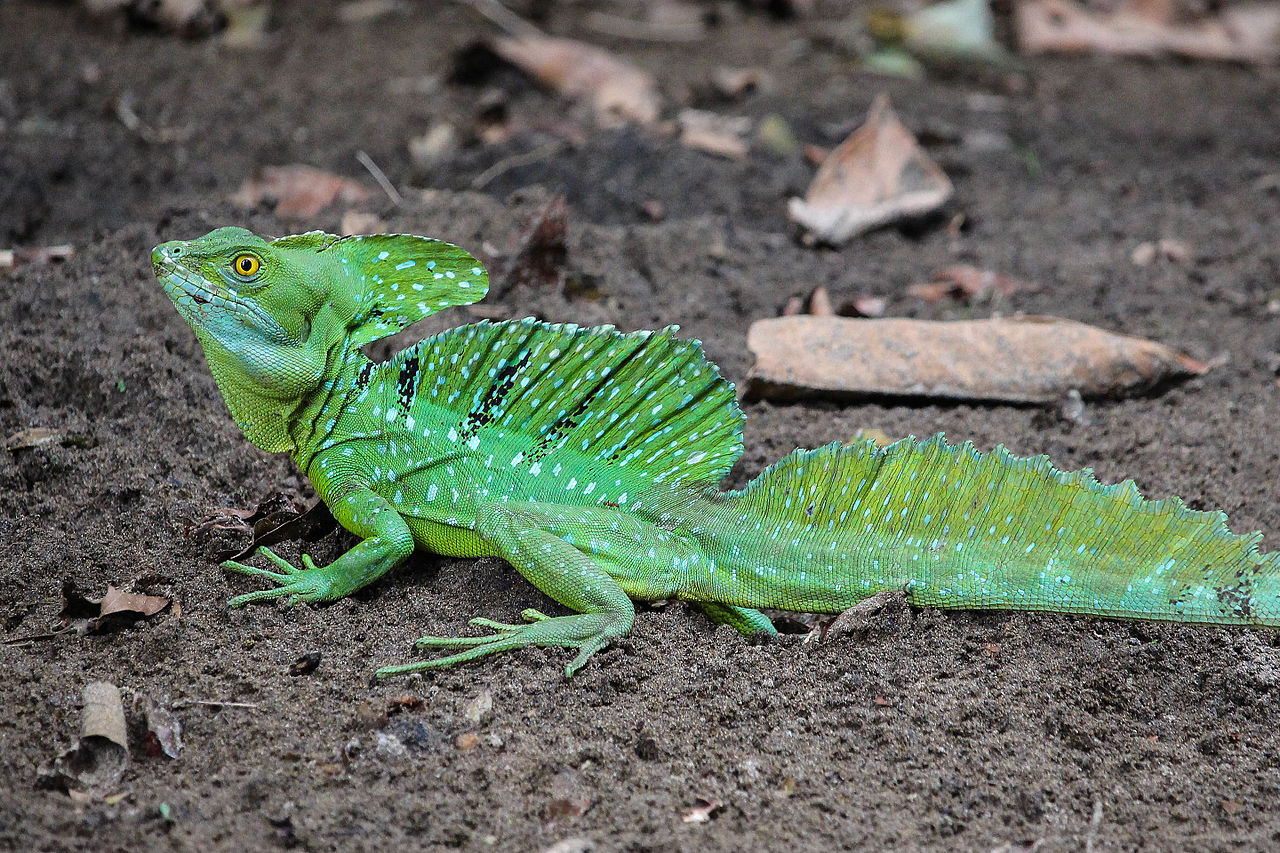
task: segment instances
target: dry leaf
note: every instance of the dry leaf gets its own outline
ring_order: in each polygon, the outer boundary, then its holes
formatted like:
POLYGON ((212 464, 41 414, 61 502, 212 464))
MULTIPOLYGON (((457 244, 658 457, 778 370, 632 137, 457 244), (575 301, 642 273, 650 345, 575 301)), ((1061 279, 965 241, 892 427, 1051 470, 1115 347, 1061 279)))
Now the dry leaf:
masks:
POLYGON ((370 197, 373 192, 355 180, 344 178, 301 163, 283 166, 268 166, 257 169, 228 200, 241 207, 252 208, 264 201, 274 201, 276 214, 283 217, 307 219, 317 215, 331 204, 353 205, 370 197))
POLYGON ((464 710, 464 717, 473 724, 478 724, 492 710, 493 702, 493 693, 487 688, 481 688, 480 692, 468 703, 464 710))
POLYGON ((59 262, 70 259, 74 254, 74 247, 65 244, 43 247, 29 247, 0 250, 0 271, 10 271, 24 264, 59 262))
POLYGON ((569 208, 564 194, 555 194, 539 208, 506 265, 504 275, 491 277, 490 300, 502 299, 512 288, 524 286, 562 289, 565 284, 565 265, 567 258, 567 223, 569 208))
POLYGON ((1204 373, 1208 366, 1156 342, 1109 332, 1074 321, 1036 316, 974 321, 937 321, 798 316, 760 320, 751 325, 747 343, 757 360, 747 377, 747 396, 785 399, 817 395, 879 395, 1043 403, 1054 402, 1074 388, 1085 396, 1117 396, 1145 391, 1163 381, 1204 373))
POLYGON ((176 759, 182 750, 182 724, 169 707, 160 704, 146 696, 134 695, 134 711, 137 712, 140 705, 146 721, 147 735, 144 747, 148 755, 156 757, 162 754, 172 759, 176 759))
POLYGON ((1027 54, 1096 52, 1115 55, 1155 56, 1173 54, 1199 59, 1238 61, 1266 64, 1280 61, 1280 4, 1264 3, 1232 5, 1189 23, 1175 23, 1161 8, 1135 2, 1124 4, 1110 13, 1094 13, 1069 0, 1025 0, 1016 6, 1016 27, 1022 51, 1027 54))
POLYGON ((751 119, 747 117, 731 117, 704 110, 686 109, 680 112, 677 118, 681 131, 680 139, 685 146, 708 153, 732 159, 743 159, 749 154, 749 144, 745 137, 751 130, 751 119))
POLYGON ((529 34, 518 38, 499 38, 493 44, 494 51, 542 83, 571 98, 578 99, 591 98, 597 120, 603 126, 612 126, 628 122, 651 124, 657 120, 662 103, 655 79, 649 73, 619 59, 603 49, 574 40, 529 34))
POLYGON ((774 87, 773 75, 763 67, 735 68, 721 66, 714 70, 712 77, 713 86, 720 95, 727 98, 737 98, 760 91, 768 91, 774 87))
POLYGON ((171 600, 165 597, 123 592, 108 584, 106 594, 100 599, 92 599, 80 594, 72 580, 65 580, 62 585, 63 606, 58 617, 76 626, 79 633, 96 633, 130 624, 141 619, 156 615, 170 606, 171 600))
POLYGON ((985 298, 995 294, 1009 296, 1019 292, 1036 292, 1040 289, 1038 285, 969 265, 952 265, 938 270, 934 275, 932 282, 908 286, 905 293, 933 303, 948 297, 964 299, 985 298))
POLYGON ((339 228, 341 233, 345 235, 372 234, 385 233, 388 228, 387 223, 377 215, 372 213, 356 211, 345 211, 342 216, 339 228))
POLYGON ((723 802, 713 797, 701 797, 697 799, 698 805, 691 809, 682 816, 682 823, 708 823, 712 818, 714 814, 723 808, 723 802))
POLYGON ((585 796, 570 796, 549 801, 545 808, 545 826, 549 829, 553 828, 562 821, 571 821, 585 814, 592 805, 592 800, 585 796))
POLYGON ((6 439, 5 447, 10 450, 28 449, 57 444, 63 440, 63 434, 59 431, 50 428, 32 427, 15 432, 6 439))
POLYGON ((887 95, 881 94, 874 101, 866 122, 843 142, 822 162, 803 200, 793 197, 788 208, 791 219, 803 225, 816 240, 837 244, 874 228, 908 217, 921 215, 939 208, 952 194, 952 184, 940 168, 923 152, 912 133, 898 120, 887 95))
POLYGON ((92 682, 84 686, 81 732, 76 742, 54 758, 51 768, 44 769, 40 774, 57 787, 97 790, 110 788, 119 783, 128 765, 127 731, 122 698, 119 688, 107 682, 92 682))

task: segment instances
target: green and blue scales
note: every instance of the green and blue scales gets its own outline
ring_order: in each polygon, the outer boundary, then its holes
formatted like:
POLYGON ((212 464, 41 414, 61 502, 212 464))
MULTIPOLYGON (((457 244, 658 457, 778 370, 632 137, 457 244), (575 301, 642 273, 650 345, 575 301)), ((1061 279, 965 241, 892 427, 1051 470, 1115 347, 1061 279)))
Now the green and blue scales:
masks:
POLYGON ((530 644, 576 648, 567 675, 635 622, 633 600, 684 599, 745 633, 774 630, 757 608, 837 613, 879 592, 902 590, 910 603, 950 608, 1039 610, 1230 625, 1280 626, 1280 553, 1259 553, 1260 534, 1233 535, 1222 513, 1189 510, 1179 498, 1145 501, 1131 481, 1103 486, 1088 471, 1058 472, 1045 457, 1018 458, 999 447, 989 454, 936 437, 904 440, 882 449, 869 442, 794 451, 738 492, 716 487, 741 453, 742 416, 732 390, 694 341, 678 339, 674 330, 629 333, 524 320, 462 326, 431 337, 376 365, 361 348, 445 307, 476 302, 489 284, 481 264, 456 245, 404 234, 342 237, 316 232, 266 241, 243 229, 224 227, 193 241, 164 243, 152 253, 156 275, 199 338, 231 414, 252 442, 265 450, 290 453, 341 524, 362 540, 331 565, 295 567, 263 547, 270 570, 228 561, 224 568, 267 578, 274 587, 233 597, 233 606, 260 599, 333 600, 371 583, 421 548, 451 556, 498 556, 574 614, 552 617, 527 609, 524 625, 472 619, 485 636, 421 638, 418 646, 453 649, 450 655, 379 670, 384 675, 443 666, 530 644))

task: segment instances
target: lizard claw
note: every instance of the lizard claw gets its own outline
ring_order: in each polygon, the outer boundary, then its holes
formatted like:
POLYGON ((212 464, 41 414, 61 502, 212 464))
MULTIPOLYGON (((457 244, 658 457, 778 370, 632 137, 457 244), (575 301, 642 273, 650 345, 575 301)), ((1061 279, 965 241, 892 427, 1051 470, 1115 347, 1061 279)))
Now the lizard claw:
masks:
POLYGON ((531 609, 521 613, 531 624, 510 624, 482 618, 470 619, 470 624, 491 629, 496 633, 477 637, 454 637, 428 636, 417 639, 416 648, 452 648, 461 650, 441 658, 381 668, 375 673, 379 678, 454 665, 498 652, 521 648, 528 645, 559 646, 578 649, 578 653, 565 669, 566 678, 572 676, 593 654, 607 646, 610 641, 627 633, 633 620, 632 615, 610 612, 579 614, 557 617, 550 617, 531 609))
POLYGON ((224 570, 254 576, 264 577, 278 585, 274 588, 247 593, 233 597, 228 603, 230 607, 236 608, 253 601, 287 598, 287 605, 293 605, 301 601, 323 600, 327 585, 321 576, 321 570, 317 568, 309 555, 302 555, 303 568, 299 569, 266 547, 261 547, 254 553, 266 558, 276 566, 279 571, 264 569, 231 560, 224 561, 221 565, 224 570))

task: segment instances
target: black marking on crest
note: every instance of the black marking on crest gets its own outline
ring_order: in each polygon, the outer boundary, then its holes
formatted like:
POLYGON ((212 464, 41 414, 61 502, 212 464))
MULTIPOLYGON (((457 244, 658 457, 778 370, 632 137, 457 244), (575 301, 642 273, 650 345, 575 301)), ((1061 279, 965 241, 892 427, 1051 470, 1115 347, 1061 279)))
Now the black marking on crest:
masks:
POLYGON ((402 361, 397 379, 397 390, 399 406, 406 415, 409 413, 416 393, 416 387, 420 369, 420 360, 418 355, 415 353, 408 356, 402 361))
POLYGON ((527 452, 525 458, 531 463, 539 461, 554 451, 562 439, 576 427, 591 408, 597 394, 609 386, 623 370, 629 362, 645 353, 650 341, 645 341, 612 366, 610 374, 601 376, 592 388, 584 393, 576 406, 553 422, 547 430, 539 437, 537 445, 527 452))
POLYGON ((463 440, 470 438, 480 429, 498 420, 503 405, 514 386, 520 374, 528 365, 532 353, 528 348, 518 353, 516 360, 499 368, 491 383, 484 392, 484 396, 475 404, 460 428, 460 434, 463 440))
POLYGON ((366 362, 362 367, 355 381, 355 390, 359 391, 363 391, 368 385, 376 366, 373 362, 366 362))

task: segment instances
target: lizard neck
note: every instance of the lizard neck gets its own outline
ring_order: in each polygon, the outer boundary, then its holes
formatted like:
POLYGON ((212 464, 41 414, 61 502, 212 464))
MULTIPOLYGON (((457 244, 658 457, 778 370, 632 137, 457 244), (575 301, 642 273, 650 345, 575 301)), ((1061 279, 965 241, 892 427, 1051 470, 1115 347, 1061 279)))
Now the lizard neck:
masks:
POLYGON ((343 430, 340 425, 344 413, 353 410, 359 404, 370 377, 376 365, 364 355, 359 345, 349 337, 344 337, 329 347, 326 356, 325 370, 320 380, 310 392, 299 397, 285 419, 292 444, 292 454, 295 461, 304 472, 308 472, 312 461, 319 452, 332 446, 343 430))

